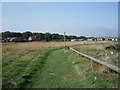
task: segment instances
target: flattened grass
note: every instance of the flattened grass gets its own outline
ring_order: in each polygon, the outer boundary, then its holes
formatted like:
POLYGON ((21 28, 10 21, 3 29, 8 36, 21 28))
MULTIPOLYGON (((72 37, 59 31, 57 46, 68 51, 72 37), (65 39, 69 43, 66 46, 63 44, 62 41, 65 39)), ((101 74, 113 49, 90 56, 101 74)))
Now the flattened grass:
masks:
POLYGON ((43 68, 40 70, 37 71, 39 72, 36 72, 32 78, 30 83, 29 84, 24 87, 26 88, 68 88, 81 87, 79 85, 78 75, 71 62, 68 58, 69 54, 69 52, 65 51, 65 53, 63 49, 59 49, 61 50, 56 50, 51 53, 47 59, 45 64, 43 68))

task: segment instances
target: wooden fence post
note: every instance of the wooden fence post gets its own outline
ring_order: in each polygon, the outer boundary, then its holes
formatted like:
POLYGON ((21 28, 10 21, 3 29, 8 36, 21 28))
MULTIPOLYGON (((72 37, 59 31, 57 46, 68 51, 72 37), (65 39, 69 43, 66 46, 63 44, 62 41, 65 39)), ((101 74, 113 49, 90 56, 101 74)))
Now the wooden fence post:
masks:
POLYGON ((64 33, 64 38, 65 48, 66 46, 66 42, 65 31, 64 33))

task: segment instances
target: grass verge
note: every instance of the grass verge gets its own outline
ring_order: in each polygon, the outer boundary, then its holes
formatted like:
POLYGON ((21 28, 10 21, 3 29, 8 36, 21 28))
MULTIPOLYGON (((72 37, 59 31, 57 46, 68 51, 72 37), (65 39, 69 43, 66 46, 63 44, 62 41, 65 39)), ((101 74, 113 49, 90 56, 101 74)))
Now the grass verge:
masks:
POLYGON ((105 67, 101 65, 90 60, 86 58, 71 51, 70 59, 72 60, 73 64, 74 65, 77 72, 81 78, 81 88, 118 88, 119 84, 118 86, 119 80, 118 82, 119 75, 118 73, 110 71, 108 73, 108 68, 105 67))
POLYGON ((1 87, 6 88, 21 88, 24 84, 25 86, 25 83, 29 82, 29 81, 31 77, 37 70, 42 68, 44 63, 45 63, 46 58, 48 57, 49 53, 53 51, 54 50, 48 50, 44 51, 36 51, 32 53, 33 57, 34 58, 29 58, 33 60, 23 60, 23 59, 21 56, 22 60, 17 61, 12 63, 11 64, 4 67, 3 68, 3 86, 1 87))

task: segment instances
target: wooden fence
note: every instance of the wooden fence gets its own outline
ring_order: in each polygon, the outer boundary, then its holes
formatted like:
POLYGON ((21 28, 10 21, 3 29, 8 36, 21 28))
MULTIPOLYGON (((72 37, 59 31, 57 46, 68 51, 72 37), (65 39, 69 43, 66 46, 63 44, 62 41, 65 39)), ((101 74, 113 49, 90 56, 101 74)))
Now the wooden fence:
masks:
POLYGON ((87 58, 92 60, 105 66, 119 73, 120 73, 120 68, 118 67, 105 62, 95 58, 85 54, 81 53, 78 51, 70 47, 70 49, 78 54, 79 54, 87 58))

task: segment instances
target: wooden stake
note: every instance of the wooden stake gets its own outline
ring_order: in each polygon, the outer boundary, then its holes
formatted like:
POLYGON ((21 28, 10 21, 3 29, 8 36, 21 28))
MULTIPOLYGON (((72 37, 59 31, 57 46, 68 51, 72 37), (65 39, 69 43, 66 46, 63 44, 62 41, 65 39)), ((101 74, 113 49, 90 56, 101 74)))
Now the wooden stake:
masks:
POLYGON ((65 32, 64 33, 64 40, 65 46, 66 48, 66 43, 65 32))

